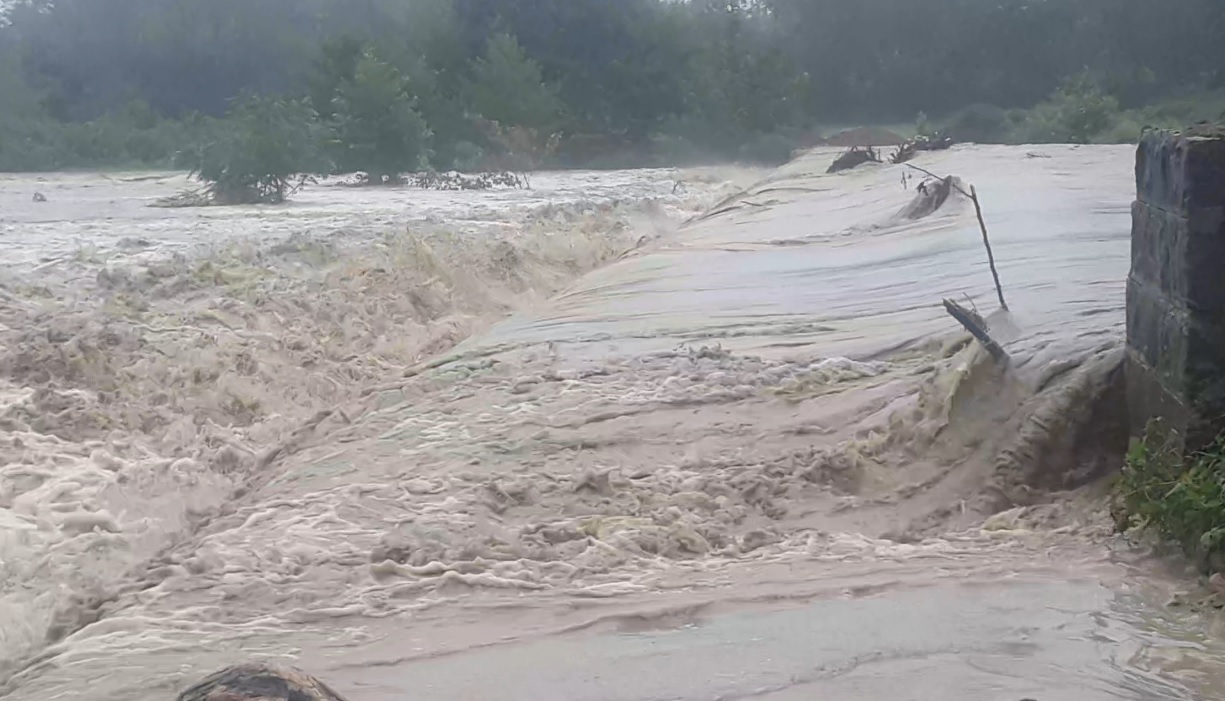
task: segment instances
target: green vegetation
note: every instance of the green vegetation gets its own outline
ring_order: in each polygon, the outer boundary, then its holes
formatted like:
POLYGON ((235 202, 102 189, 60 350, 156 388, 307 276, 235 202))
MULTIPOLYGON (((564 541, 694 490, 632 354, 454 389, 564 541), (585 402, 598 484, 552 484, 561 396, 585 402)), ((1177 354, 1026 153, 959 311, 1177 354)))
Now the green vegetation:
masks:
POLYGON ((58 122, 37 114, 0 115, 0 171, 35 171, 80 168, 121 168, 135 166, 169 167, 177 150, 208 136, 216 121, 194 115, 178 120, 170 120, 151 114, 146 104, 136 102, 112 112, 83 122, 58 122))
POLYGON ((328 159, 337 169, 361 169, 375 182, 394 178, 403 169, 489 168, 500 161, 567 166, 644 165, 725 158, 777 163, 831 125, 910 123, 919 111, 929 115, 921 129, 946 128, 962 139, 984 142, 1119 142, 1133 140, 1144 126, 1172 126, 1221 117, 1225 107, 1225 4, 1217 0, 997 0, 685 0, 172 0, 0 0, 0 171, 170 165, 176 153, 229 140, 232 100, 252 94, 289 106, 308 101, 328 159))
POLYGON ((1053 93, 1050 98, 1030 111, 1019 126, 1019 141, 1030 142, 1057 142, 1086 144, 1102 133, 1111 125, 1119 110, 1118 100, 1104 91, 1091 75, 1085 72, 1070 78, 1053 93))
POLYGON ((428 165, 431 131, 416 107, 414 94, 409 82, 397 69, 368 50, 363 54, 354 67, 353 74, 338 83, 331 103, 332 111, 331 128, 333 137, 331 142, 337 150, 337 163, 342 170, 364 172, 372 183, 381 183, 395 180, 402 172, 421 169, 428 165))
POLYGON ((1115 486, 1115 519, 1120 531, 1136 528, 1149 530, 1162 539, 1176 543, 1202 565, 1218 570, 1224 563, 1225 549, 1225 435, 1206 450, 1184 456, 1176 436, 1163 429, 1159 421, 1149 426, 1143 439, 1133 441, 1125 466, 1115 486))
POLYGON ((1035 143, 1111 144, 1136 142, 1146 127, 1178 129, 1203 121, 1225 121, 1225 91, 1200 91, 1164 99, 1149 105, 1128 109, 1121 108, 1118 100, 1087 74, 1080 74, 1068 80, 1047 99, 1030 109, 1005 110, 991 105, 974 105, 959 111, 941 123, 942 128, 955 135, 958 140, 980 143, 1020 144, 1035 143))
POLYGON ((514 36, 507 34, 497 34, 489 40, 486 55, 473 61, 472 76, 463 83, 468 105, 485 118, 501 124, 514 125, 539 132, 552 133, 561 127, 561 118, 564 106, 558 97, 556 87, 547 82, 539 64, 526 55, 514 36))
POLYGON ((214 139, 178 154, 176 164, 188 168, 206 182, 213 202, 225 204, 280 203, 296 188, 295 175, 329 170, 320 150, 321 142, 316 114, 306 101, 245 96, 235 102, 227 116, 224 129, 217 129, 214 139))

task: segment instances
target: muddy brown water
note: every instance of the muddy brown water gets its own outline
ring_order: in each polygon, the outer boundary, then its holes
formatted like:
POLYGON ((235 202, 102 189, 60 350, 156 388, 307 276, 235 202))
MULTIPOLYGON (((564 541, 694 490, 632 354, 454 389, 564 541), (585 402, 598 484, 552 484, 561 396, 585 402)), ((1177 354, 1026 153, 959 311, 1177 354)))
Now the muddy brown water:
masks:
MULTIPOLYGON (((1117 388, 1132 197, 1131 148, 965 147, 921 156, 918 165, 977 187, 1011 312, 998 311, 972 207, 955 194, 934 213, 912 219, 915 181, 903 182, 903 167, 867 166, 841 175, 823 174, 834 153, 818 149, 730 197, 723 176, 689 185, 708 199, 676 195, 677 173, 562 174, 536 179, 536 194, 489 193, 423 196, 434 222, 479 221, 463 237, 417 239, 399 252, 370 260, 362 242, 403 224, 418 205, 397 205, 397 194, 341 189, 306 191, 301 205, 251 213, 130 210, 122 226, 81 223, 90 179, 46 190, 51 206, 65 201, 63 215, 4 219, 6 245, 24 262, 9 270, 15 318, 51 323, 20 305, 37 303, 28 276, 95 226, 99 262, 75 253, 46 270, 61 300, 94 267, 115 267, 126 229, 163 231, 199 286, 198 241, 186 224, 235 216, 254 237, 294 229, 298 213, 329 222, 318 236, 359 239, 308 261, 300 245, 289 254, 209 258, 235 275, 152 302, 128 323, 160 329, 186 304, 179 325, 208 329, 220 359, 189 356, 200 367, 258 366, 233 386, 263 386, 262 404, 207 403, 185 388, 169 404, 208 417, 190 430, 146 421, 140 429, 41 426, 31 415, 30 373, 9 376, 10 422, 3 472, 7 687, 12 698, 168 698, 204 673, 249 659, 289 662, 313 672, 352 699, 1195 699, 1225 696, 1225 667, 1215 617, 1166 603, 1179 590, 1193 587, 1162 563, 1110 532, 1098 480, 1118 457, 1117 388), (487 320, 455 329, 466 340, 392 351, 372 339, 380 314, 400 313, 416 334, 438 329, 442 316, 391 307, 396 297, 432 289, 422 303, 487 320), (949 297, 978 308, 1013 359, 1005 370, 968 342, 939 304, 949 297), (671 212, 610 209, 589 219, 539 210, 551 200, 651 199, 671 212), (335 296, 312 326, 277 326, 292 317, 284 296, 335 296), (616 239, 621 249, 557 267, 558 252, 616 239), (308 364, 286 343, 242 335, 296 333, 320 347, 308 364), (459 277, 491 253, 507 254, 501 270, 459 277), (301 390, 291 378, 319 376, 347 390, 301 390), (490 229, 512 229, 511 247, 479 247, 490 229), (410 266, 414 275, 374 282, 368 270, 410 266), (60 586, 59 594, 33 594, 33 586, 60 586)), ((88 371, 51 377, 46 386, 96 412, 88 371)), ((161 299, 151 292, 177 273, 126 272, 121 292, 161 299)), ((142 359, 145 335, 117 345, 142 359)), ((203 347, 200 332, 163 353, 203 347)))

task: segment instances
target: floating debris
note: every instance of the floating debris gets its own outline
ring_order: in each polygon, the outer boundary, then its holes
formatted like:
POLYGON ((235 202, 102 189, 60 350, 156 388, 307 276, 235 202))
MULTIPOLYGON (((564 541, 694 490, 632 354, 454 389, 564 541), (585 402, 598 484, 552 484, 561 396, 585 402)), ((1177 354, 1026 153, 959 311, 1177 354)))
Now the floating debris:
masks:
POLYGON ((508 171, 467 174, 452 171, 447 173, 429 172, 413 174, 407 178, 407 183, 418 188, 449 191, 487 190, 499 187, 522 189, 527 187, 527 180, 516 173, 508 171))
POLYGON ((867 162, 882 163, 879 152, 870 146, 862 147, 854 146, 839 156, 827 170, 827 173, 835 173, 852 169, 867 162))

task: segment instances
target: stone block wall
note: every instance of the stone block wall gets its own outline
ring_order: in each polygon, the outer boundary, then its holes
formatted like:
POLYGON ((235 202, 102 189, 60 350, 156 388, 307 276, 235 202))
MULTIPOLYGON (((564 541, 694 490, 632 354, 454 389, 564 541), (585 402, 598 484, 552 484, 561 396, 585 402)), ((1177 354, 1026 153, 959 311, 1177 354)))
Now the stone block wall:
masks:
POLYGON ((1132 264, 1127 287, 1127 370, 1128 406, 1133 435, 1139 435, 1152 417, 1160 417, 1183 437, 1188 451, 1204 447, 1225 429, 1225 128, 1202 126, 1181 132, 1148 131, 1139 145, 1136 166, 1137 200, 1133 205, 1132 264))

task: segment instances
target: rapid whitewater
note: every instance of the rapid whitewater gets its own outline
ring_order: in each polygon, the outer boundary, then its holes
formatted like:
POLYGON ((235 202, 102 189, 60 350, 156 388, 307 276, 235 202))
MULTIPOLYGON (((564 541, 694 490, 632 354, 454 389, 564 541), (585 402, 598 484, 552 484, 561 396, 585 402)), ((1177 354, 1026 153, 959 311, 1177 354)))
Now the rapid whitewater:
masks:
POLYGON ((538 174, 532 190, 448 193, 321 184, 282 207, 165 210, 147 205, 185 185, 177 175, 7 177, 0 192, 0 683, 11 698, 166 699, 215 668, 249 659, 293 664, 321 677, 351 700, 484 698, 679 699, 903 698, 1196 699, 1225 687, 1225 668, 1210 616, 1164 605, 1182 584, 1112 532, 1099 487, 1126 447, 1119 396, 1134 150, 1128 147, 962 147, 917 159, 923 168, 976 185, 1011 311, 999 310, 972 205, 957 193, 933 208, 903 167, 873 164, 826 176, 835 152, 816 150, 769 174, 732 169, 538 174), (1012 359, 996 364, 943 310, 945 297, 980 311, 1012 359))

